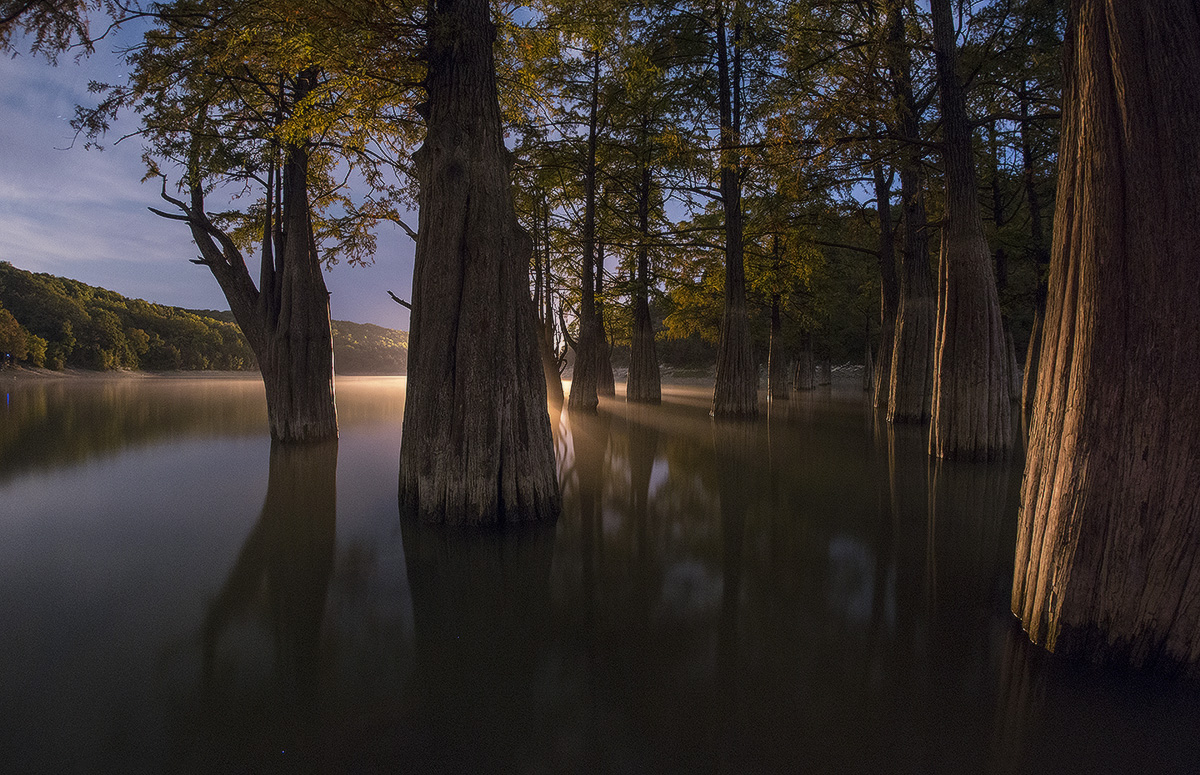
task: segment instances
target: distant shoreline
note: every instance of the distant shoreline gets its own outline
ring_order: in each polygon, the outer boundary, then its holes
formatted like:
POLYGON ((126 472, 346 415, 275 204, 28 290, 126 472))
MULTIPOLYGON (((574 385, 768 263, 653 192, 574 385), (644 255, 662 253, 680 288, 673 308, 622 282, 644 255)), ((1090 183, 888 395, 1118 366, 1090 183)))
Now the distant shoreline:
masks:
POLYGON ((182 370, 162 372, 124 369, 101 371, 68 367, 58 371, 39 367, 21 366, 11 366, 0 369, 0 381, 33 381, 63 379, 74 380, 118 380, 166 378, 230 378, 247 377, 260 378, 258 371, 235 370, 225 371, 199 370, 182 370))
MULTIPOLYGON (((117 370, 99 371, 69 367, 58 371, 39 367, 19 366, 0 368, 0 383, 24 381, 75 380, 129 380, 152 379, 248 379, 261 380, 261 376, 257 370, 183 370, 157 371, 121 369, 117 370)), ((345 374, 336 373, 334 378, 355 377, 403 377, 407 375, 360 373, 345 374)))

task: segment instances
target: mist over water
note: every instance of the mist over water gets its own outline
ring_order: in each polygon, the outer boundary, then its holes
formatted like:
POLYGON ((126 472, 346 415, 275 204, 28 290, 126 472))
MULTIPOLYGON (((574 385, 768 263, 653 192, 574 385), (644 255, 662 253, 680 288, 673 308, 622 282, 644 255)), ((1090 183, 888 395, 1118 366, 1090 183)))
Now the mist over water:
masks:
POLYGON ((0 772, 864 772, 1192 772, 1200 758, 1200 691, 1192 686, 1065 665, 1028 645, 1008 612, 1021 460, 1005 465, 930 463, 923 429, 877 424, 860 390, 835 386, 771 404, 754 424, 718 424, 709 417, 710 391, 668 386, 661 408, 603 401, 598 416, 552 418, 564 497, 564 516, 551 528, 482 535, 400 522, 396 494, 404 379, 338 378, 339 443, 285 448, 268 440, 262 384, 254 379, 149 379, 9 382, 0 416, 0 772))

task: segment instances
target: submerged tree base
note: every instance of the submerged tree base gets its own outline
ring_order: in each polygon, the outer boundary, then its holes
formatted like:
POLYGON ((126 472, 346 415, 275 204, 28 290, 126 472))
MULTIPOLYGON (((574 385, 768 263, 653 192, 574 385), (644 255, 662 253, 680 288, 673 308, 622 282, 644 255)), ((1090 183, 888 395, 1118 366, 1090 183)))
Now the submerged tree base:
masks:
POLYGON ((495 36, 487 0, 445 0, 430 23, 427 138, 414 158, 420 183, 420 214, 414 273, 408 383, 401 450, 399 495, 402 512, 426 522, 477 526, 556 519, 560 501, 537 322, 527 281, 532 242, 517 222, 512 201, 508 153, 502 142, 492 48, 495 36))

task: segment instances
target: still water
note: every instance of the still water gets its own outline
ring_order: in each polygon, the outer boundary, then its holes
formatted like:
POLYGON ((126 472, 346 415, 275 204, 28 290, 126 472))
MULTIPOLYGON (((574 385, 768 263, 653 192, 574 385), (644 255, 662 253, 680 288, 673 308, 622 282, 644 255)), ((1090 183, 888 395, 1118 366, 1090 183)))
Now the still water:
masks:
POLYGON ((713 773, 1200 772, 1200 689, 1065 665, 1028 646, 1007 613, 1020 465, 930 465, 919 430, 876 425, 859 390, 828 388, 775 404, 753 425, 714 424, 706 388, 673 388, 659 409, 604 402, 597 417, 559 418, 556 435, 565 513, 551 529, 483 536, 400 523, 396 491, 404 380, 338 378, 339 443, 289 449, 268 442, 262 385, 255 379, 149 379, 0 382, 0 771, 18 773, 300 772, 713 773))

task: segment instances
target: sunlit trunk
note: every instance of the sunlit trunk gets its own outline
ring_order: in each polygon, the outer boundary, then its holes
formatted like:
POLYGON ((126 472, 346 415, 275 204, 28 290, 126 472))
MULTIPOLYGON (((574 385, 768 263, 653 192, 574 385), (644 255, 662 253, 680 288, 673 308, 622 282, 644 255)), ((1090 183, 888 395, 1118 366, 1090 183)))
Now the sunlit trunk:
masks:
POLYGON ((1064 50, 1064 111, 1047 309, 1023 494, 1012 603, 1031 639, 1051 650, 1097 661, 1200 673, 1200 443, 1200 246, 1200 30, 1200 19, 1191 0, 1165 0, 1152 4, 1078 0, 1072 4, 1064 50))

